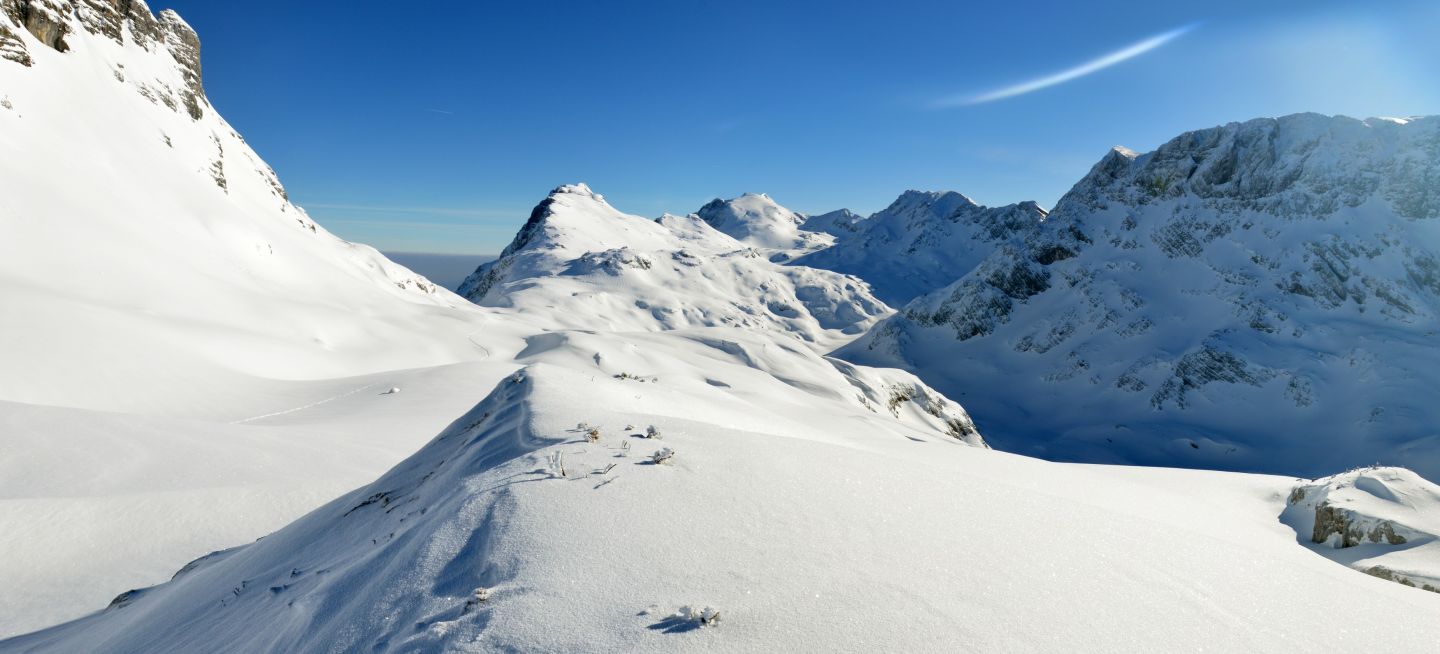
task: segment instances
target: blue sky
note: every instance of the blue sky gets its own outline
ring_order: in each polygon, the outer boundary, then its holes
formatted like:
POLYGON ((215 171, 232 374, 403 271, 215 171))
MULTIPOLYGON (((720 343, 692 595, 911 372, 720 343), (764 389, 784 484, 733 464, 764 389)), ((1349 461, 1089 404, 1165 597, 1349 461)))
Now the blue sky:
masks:
POLYGON ((844 206, 865 214, 882 208, 906 188, 958 190, 987 205, 1034 199, 1049 207, 1113 144, 1147 151, 1181 132, 1236 120, 1306 111, 1362 116, 1440 113, 1440 89, 1434 67, 1440 55, 1440 3, 1288 1, 1130 2, 741 2, 521 3, 447 2, 151 0, 179 11, 201 35, 205 85, 213 103, 279 173, 294 199, 334 232, 388 250, 451 253, 497 253, 550 187, 585 180, 622 211, 649 216, 692 211, 709 199, 762 190, 792 209, 815 214, 844 206))

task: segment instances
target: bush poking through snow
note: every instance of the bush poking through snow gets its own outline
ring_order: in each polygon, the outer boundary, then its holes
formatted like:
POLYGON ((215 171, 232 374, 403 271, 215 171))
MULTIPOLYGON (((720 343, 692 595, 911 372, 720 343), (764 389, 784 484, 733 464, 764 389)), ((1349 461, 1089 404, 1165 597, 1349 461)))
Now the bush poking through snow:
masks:
POLYGON ((585 435, 585 440, 590 443, 595 443, 599 441, 600 437, 600 432, 598 428, 590 428, 585 435))
POLYGON ((685 620, 692 621, 703 627, 707 627, 718 626, 721 616, 719 609, 707 606, 702 609, 698 609, 692 606, 685 606, 680 609, 676 615, 685 620))
POLYGON ((630 446, 629 441, 622 441, 619 448, 620 452, 616 456, 622 458, 628 456, 630 450, 630 446))
POLYGON ((483 587, 477 587, 472 593, 466 602, 463 609, 463 613, 468 613, 478 605, 488 601, 491 597, 492 593, 490 589, 483 587))
POLYGON ((651 456, 652 463, 658 465, 666 463, 674 457, 675 453, 672 449, 667 447, 656 451, 651 456))
POLYGON ((557 450, 547 457, 548 468, 552 478, 566 478, 568 475, 565 467, 564 456, 562 451, 557 450))
POLYGON ((649 425, 645 433, 645 437, 651 439, 658 439, 662 438, 662 434, 655 425, 649 425))

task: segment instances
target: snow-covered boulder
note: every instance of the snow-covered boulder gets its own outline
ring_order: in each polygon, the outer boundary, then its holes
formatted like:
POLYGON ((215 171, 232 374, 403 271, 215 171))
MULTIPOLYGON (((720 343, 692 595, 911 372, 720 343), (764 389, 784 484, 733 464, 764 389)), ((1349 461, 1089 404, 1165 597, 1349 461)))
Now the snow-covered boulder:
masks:
POLYGON ((1368 467, 1296 485, 1288 498, 1282 521, 1294 528, 1298 538, 1319 553, 1361 571, 1402 584, 1440 593, 1440 487, 1403 468, 1387 467, 1368 467))

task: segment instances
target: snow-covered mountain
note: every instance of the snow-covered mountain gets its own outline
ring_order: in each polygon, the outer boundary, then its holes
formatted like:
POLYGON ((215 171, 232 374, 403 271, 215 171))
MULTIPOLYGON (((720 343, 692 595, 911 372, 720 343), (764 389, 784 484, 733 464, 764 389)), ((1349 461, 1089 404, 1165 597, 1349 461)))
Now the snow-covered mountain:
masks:
MULTIPOLYGON (((964 408, 908 372, 828 357, 890 313, 856 277, 800 265, 778 265, 794 255, 866 234, 869 222, 842 215, 811 222, 758 195, 714 206, 708 217, 624 215, 582 184, 558 188, 538 207, 503 257, 481 268, 464 285, 471 304, 362 246, 345 243, 290 203, 274 175, 217 114, 203 95, 197 38, 173 12, 156 16, 139 0, 0 0, 0 652, 188 652, 188 651, 1122 651, 1313 649, 1318 634, 1331 647, 1421 652, 1440 638, 1440 595, 1423 592, 1437 569, 1435 487, 1402 469, 1355 471, 1319 481, 1185 470, 1066 465, 990 450, 964 408), (1314 597, 1343 601, 1344 629, 1335 629, 1337 610, 1315 610, 1314 597), (1310 540, 1348 546, 1313 555, 1310 540)), ((1045 242, 1071 243, 1022 212, 1000 248, 1041 248, 1037 266, 1085 258, 1082 247, 1043 250, 1045 242)), ((917 226, 934 223, 933 243, 960 245, 975 227, 946 227, 950 215, 916 210, 917 226)), ((1434 207, 1426 195, 1396 186, 1394 207, 1434 207)), ((994 382, 986 371, 948 371, 947 381, 994 382)), ((952 222, 1009 225, 1010 217, 952 222)), ((1017 322, 993 311, 995 329, 1017 322)))
POLYGON ((201 82, 199 39, 173 10, 154 15, 141 0, 4 0, 0 7, 0 157, 0 304, 0 329, 15 337, 0 340, 0 354, 11 374, 0 376, 0 400, 118 410, 162 411, 195 416, 249 377, 329 377, 457 361, 475 352, 464 336, 466 302, 365 247, 335 238, 291 202, 275 174, 210 105, 201 82), (414 339, 417 332, 448 333, 438 339, 414 339))
POLYGON ((1352 120, 1308 114, 1238 123, 1184 134, 1147 155, 1116 148, 1062 199, 1037 231, 1002 243, 956 282, 913 300, 895 317, 843 352, 852 361, 903 365, 972 409, 992 441, 1009 450, 1057 458, 1316 474, 1377 461, 1407 465, 1431 477, 1440 476, 1439 350, 1434 346, 1440 299, 1440 118, 1352 120))
POLYGON ((368 481, 415 450, 514 365, 477 362, 486 353, 467 337, 485 327, 483 311, 363 246, 337 239, 290 202, 276 175, 212 107, 202 86, 198 37, 175 12, 152 13, 141 0, 0 0, 0 363, 0 596, 0 638, 76 617, 114 595, 113 587, 160 582, 195 555, 267 534, 337 494, 368 481), (379 395, 402 384, 411 395, 379 395))
POLYGON ((810 251, 830 245, 834 239, 828 234, 802 227, 807 221, 805 216, 781 206, 765 194, 747 193, 730 200, 714 199, 697 210, 696 215, 717 230, 782 261, 791 258, 797 253, 810 251))
POLYGON ((865 218, 847 209, 841 209, 834 211, 812 216, 805 216, 800 228, 805 231, 829 234, 840 239, 847 238, 859 231, 865 218))
MULTIPOLYGON (((712 326, 775 330, 794 335, 824 350, 856 336, 891 311, 857 279, 829 271, 770 263, 761 251, 718 230, 701 217, 666 215, 654 221, 620 212, 583 184, 560 186, 535 208, 529 219, 498 260, 484 264, 459 288, 461 294, 482 305, 513 308, 530 315, 543 315, 558 328, 630 331, 712 326)), ((757 198, 783 212, 764 196, 745 196, 744 201, 757 198)))
MULTIPOLYGON (((1006 240, 1023 237, 1038 228, 1047 213, 1036 204, 1028 202, 996 208, 985 207, 956 192, 925 192, 912 190, 902 194, 887 208, 860 222, 834 218, 829 213, 811 220, 823 219, 813 228, 833 230, 832 224, 850 225, 852 233, 843 236, 832 246, 797 259, 796 264, 838 271, 858 276, 868 282, 877 296, 893 306, 902 306, 918 296, 946 285, 968 272, 1006 240)), ((811 221, 806 221, 803 228, 812 229, 811 221)))

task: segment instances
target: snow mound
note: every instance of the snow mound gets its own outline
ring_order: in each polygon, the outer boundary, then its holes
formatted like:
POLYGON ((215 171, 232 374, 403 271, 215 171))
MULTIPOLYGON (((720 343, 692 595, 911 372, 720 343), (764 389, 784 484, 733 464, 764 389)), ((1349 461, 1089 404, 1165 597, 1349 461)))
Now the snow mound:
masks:
POLYGON ((1373 466, 1295 485, 1281 519, 1295 530, 1298 538, 1322 555, 1369 574, 1409 586, 1440 593, 1440 509, 1440 487, 1403 468, 1373 466))

